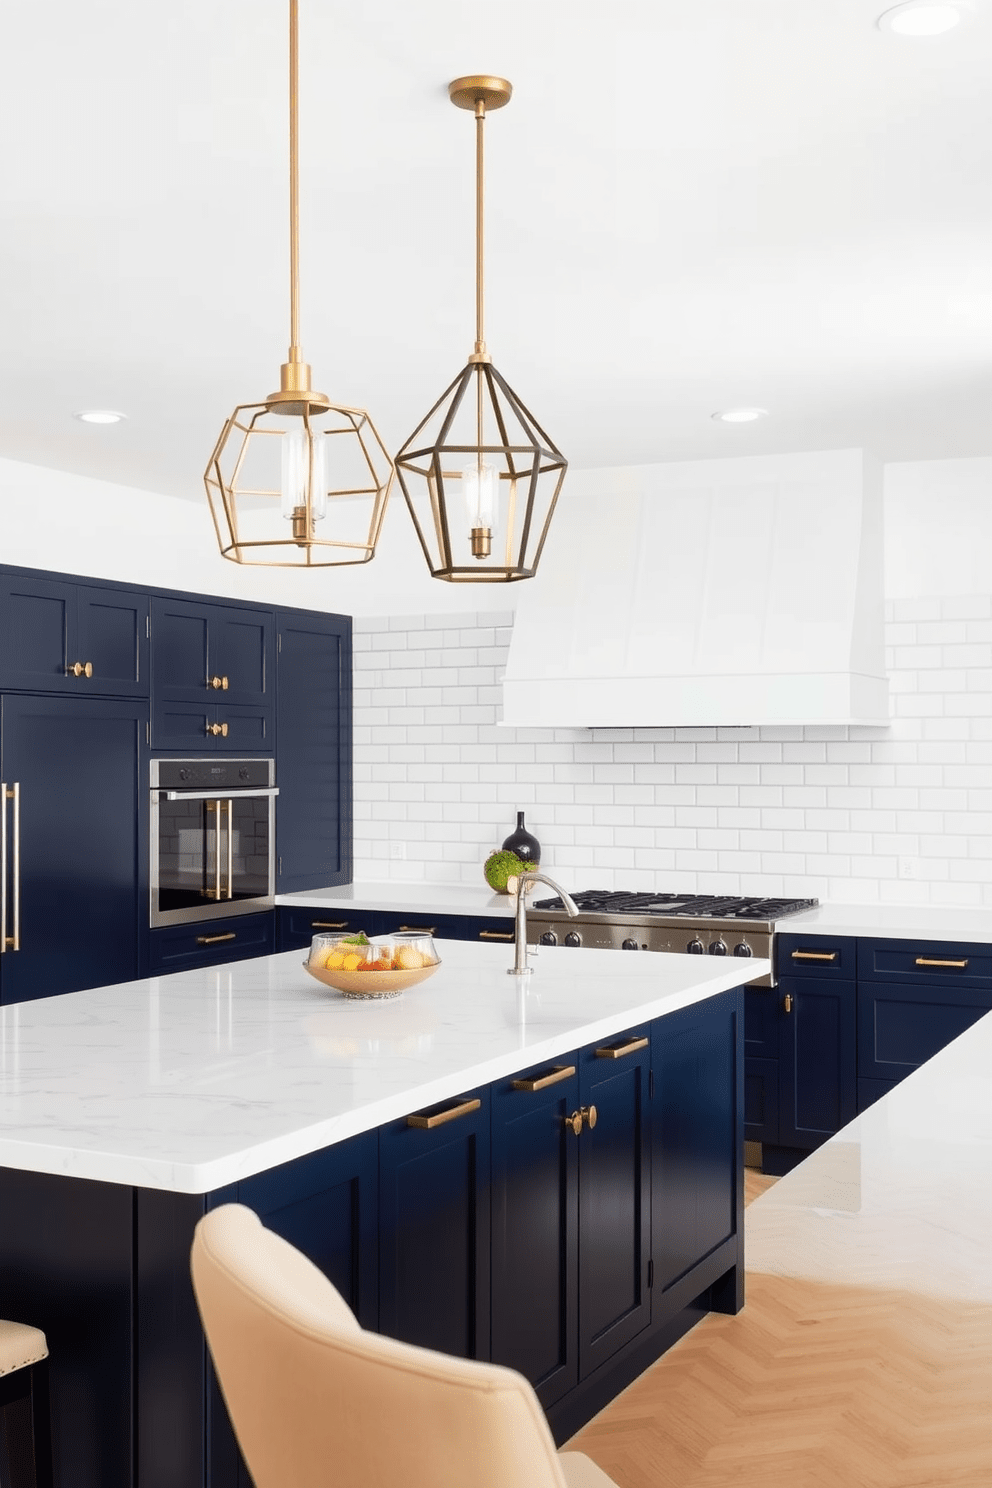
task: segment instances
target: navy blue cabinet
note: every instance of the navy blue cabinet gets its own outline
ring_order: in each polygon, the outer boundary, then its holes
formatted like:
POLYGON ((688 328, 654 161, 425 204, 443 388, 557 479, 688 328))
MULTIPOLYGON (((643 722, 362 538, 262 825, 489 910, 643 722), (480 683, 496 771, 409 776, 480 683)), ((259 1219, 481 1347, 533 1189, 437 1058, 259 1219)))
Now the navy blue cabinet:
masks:
POLYGON ((340 911, 334 908, 324 910, 314 907, 295 907, 279 906, 276 911, 277 921, 277 947, 280 951, 308 948, 315 934, 347 934, 362 931, 370 937, 380 933, 378 914, 360 910, 340 911))
POLYGON ((133 979, 140 974, 142 944, 147 922, 147 775, 145 743, 147 705, 138 701, 7 694, 0 698, 0 775, 10 796, 2 802, 8 822, 5 883, 7 946, 0 960, 0 999, 4 1004, 133 979), (14 850, 15 822, 20 842, 16 861, 14 850))
POLYGON ((152 974, 174 972, 267 955, 274 951, 274 915, 270 911, 254 915, 247 915, 186 925, 167 926, 149 931, 149 970, 152 974))
POLYGON ((379 1207, 379 1330, 393 1337, 461 1357, 487 1359, 490 1351, 490 1118, 488 1087, 470 1092, 380 1128, 379 1207))
POLYGON ((65 693, 77 696, 103 695, 147 697, 149 690, 148 649, 148 596, 130 590, 73 583, 70 579, 41 577, 29 571, 0 573, 0 631, 5 637, 4 657, 0 661, 0 688, 65 693))
POLYGON ((277 891, 291 892, 346 883, 352 879, 352 710, 351 621, 349 617, 281 611, 276 614, 278 771, 277 834, 277 891))
POLYGON ((226 750, 241 753, 273 753, 275 634, 274 618, 271 611, 155 596, 151 602, 151 663, 154 700, 151 745, 158 750, 192 752, 226 750))

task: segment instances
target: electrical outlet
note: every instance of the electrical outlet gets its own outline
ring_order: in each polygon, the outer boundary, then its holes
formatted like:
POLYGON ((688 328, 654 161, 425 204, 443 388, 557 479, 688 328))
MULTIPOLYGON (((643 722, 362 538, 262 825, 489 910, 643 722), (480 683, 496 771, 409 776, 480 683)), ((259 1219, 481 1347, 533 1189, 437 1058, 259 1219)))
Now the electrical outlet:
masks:
POLYGON ((399 841, 390 842, 390 858, 395 861, 406 860, 406 846, 405 842, 399 841))
POLYGON ((917 857, 900 856, 898 862, 899 877, 904 880, 912 880, 917 881, 923 878, 923 864, 921 859, 917 857))

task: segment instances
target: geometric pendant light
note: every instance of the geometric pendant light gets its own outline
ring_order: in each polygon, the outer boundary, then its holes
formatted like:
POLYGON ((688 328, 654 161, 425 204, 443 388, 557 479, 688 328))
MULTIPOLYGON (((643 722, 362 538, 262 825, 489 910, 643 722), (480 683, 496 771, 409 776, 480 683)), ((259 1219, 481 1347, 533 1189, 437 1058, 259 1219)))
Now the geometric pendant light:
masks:
POLYGON ((493 364, 484 340, 484 169, 483 136, 486 110, 502 108, 511 99, 512 87, 505 79, 481 75, 458 78, 448 86, 450 99, 459 108, 473 110, 476 121, 476 337, 473 355, 396 455, 396 472, 433 577, 451 582, 512 582, 534 576, 568 463, 493 364))
POLYGON ((317 567, 364 563, 374 557, 394 473, 392 460, 366 411, 332 404, 325 394, 311 390, 311 368, 302 359, 299 335, 298 128, 298 37, 297 0, 290 0, 290 341, 288 361, 281 366, 280 389, 259 402, 239 405, 226 422, 203 477, 222 556, 242 564, 317 567))

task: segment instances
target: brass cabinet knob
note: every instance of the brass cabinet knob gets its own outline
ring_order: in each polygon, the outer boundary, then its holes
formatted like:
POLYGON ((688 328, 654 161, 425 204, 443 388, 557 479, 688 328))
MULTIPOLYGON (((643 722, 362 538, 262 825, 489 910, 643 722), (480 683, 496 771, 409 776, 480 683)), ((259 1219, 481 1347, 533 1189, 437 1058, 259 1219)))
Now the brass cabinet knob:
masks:
POLYGON ((66 668, 66 674, 75 676, 77 678, 84 676, 88 678, 92 678, 94 671, 92 663, 77 661, 70 666, 66 668))
POLYGON ((583 1115, 581 1109, 564 1118, 566 1125, 570 1126, 574 1134, 578 1137, 581 1133, 583 1124, 583 1115))
POLYGON ((228 737, 228 723, 214 723, 206 725, 206 733, 215 737, 219 736, 228 737))
POLYGON ((566 1125, 570 1126, 576 1136, 580 1135, 585 1124, 592 1130, 597 1123, 598 1115, 595 1105, 582 1107, 564 1118, 566 1125))
POLYGON ((208 686, 214 690, 228 690, 229 686, 229 680, 227 676, 220 676, 214 675, 209 679, 208 686))
POLYGON ((786 1014, 790 1014, 792 1010, 793 1000, 792 995, 787 993, 784 998, 784 1010, 786 1014))

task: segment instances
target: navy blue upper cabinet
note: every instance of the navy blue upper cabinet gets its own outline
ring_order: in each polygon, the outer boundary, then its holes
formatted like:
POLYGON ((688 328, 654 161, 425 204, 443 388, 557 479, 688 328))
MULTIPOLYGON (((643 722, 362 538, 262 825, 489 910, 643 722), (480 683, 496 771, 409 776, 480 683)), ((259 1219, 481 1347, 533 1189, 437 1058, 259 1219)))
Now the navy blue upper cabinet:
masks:
POLYGON ((277 891, 290 892, 351 882, 352 873, 352 717, 351 618, 281 611, 277 612, 277 724, 278 742, 276 827, 277 833, 277 891))
POLYGON ((151 602, 151 661, 153 676, 152 748, 188 752, 224 750, 241 753, 273 753, 274 645, 274 616, 268 611, 188 600, 154 597, 151 602))
MULTIPOLYGON (((2 716, 0 772, 9 789, 18 785, 18 801, 3 801, 10 828, 15 810, 19 812, 20 839, 18 951, 9 947, 0 959, 0 998, 5 1004, 134 979, 140 972, 140 944, 147 924, 147 779, 143 752, 148 705, 130 700, 6 695, 0 701, 2 716)), ((17 871, 11 853, 7 867, 8 937, 14 934, 13 875, 17 871)))
POLYGON ((67 693, 80 696, 103 695, 147 697, 149 689, 148 658, 148 596, 124 589, 77 584, 68 579, 50 579, 25 571, 0 573, 0 630, 6 641, 0 665, 0 686, 12 689, 67 693))

